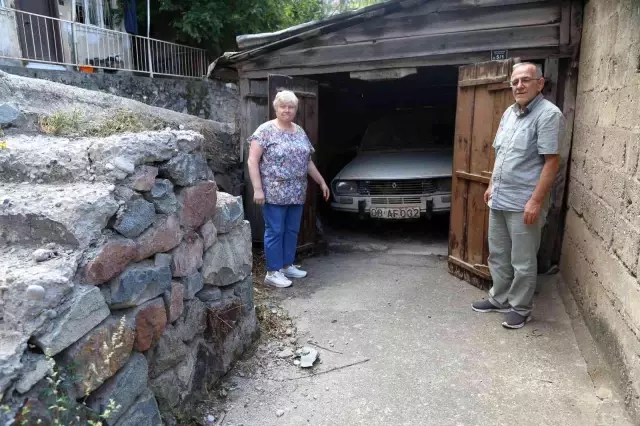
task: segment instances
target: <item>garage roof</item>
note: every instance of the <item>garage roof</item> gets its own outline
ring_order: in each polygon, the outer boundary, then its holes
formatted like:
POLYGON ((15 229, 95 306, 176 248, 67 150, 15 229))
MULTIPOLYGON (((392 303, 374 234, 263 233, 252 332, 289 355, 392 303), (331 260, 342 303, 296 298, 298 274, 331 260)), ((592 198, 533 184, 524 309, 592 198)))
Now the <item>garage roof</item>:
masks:
POLYGON ((252 78, 263 78, 272 73, 296 75, 450 64, 460 64, 490 60, 492 50, 509 50, 509 56, 527 59, 568 56, 574 54, 579 41, 582 8, 580 0, 392 0, 362 9, 340 14, 324 20, 306 23, 273 33, 238 36, 237 41, 242 51, 226 53, 210 66, 230 65, 236 67, 241 77, 252 78))

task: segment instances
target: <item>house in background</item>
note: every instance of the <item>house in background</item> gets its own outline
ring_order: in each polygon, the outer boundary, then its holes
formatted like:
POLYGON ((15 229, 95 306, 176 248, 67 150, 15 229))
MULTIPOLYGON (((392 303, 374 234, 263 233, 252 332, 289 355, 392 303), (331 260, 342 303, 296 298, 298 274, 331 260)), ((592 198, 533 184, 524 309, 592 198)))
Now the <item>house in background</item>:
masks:
POLYGON ((135 12, 135 0, 125 2, 130 6, 127 11, 121 9, 117 0, 0 0, 0 64, 37 68, 62 69, 72 68, 87 72, 102 70, 106 72, 132 71, 153 74, 193 77, 205 76, 208 63, 204 50, 139 36, 135 12))

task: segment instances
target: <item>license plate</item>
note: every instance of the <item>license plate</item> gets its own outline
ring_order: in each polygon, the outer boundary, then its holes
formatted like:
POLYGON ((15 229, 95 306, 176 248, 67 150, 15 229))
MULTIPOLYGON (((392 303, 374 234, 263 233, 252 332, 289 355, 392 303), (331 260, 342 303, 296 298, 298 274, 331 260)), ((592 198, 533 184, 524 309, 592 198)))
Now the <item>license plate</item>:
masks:
POLYGON ((420 218, 420 208, 371 208, 370 213, 371 218, 393 219, 405 219, 420 218))

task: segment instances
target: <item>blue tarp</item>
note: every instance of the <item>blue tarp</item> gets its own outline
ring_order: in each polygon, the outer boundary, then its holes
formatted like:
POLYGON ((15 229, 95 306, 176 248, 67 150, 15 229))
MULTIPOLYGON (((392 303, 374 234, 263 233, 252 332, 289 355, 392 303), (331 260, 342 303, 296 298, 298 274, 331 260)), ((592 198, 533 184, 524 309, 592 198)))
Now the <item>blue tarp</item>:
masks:
POLYGON ((138 28, 136 8, 136 0, 125 0, 124 5, 124 22, 126 31, 131 34, 138 35, 138 28))

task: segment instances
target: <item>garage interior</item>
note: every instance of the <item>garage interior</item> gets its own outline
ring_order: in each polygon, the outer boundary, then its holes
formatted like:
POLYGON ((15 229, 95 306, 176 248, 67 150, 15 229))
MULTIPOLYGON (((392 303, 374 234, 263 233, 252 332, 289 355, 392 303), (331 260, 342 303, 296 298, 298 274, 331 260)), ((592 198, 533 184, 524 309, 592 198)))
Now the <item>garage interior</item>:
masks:
MULTIPOLYGON (((423 149, 435 146, 451 154, 453 147, 458 69, 454 66, 408 68, 402 77, 396 79, 389 73, 344 73, 328 74, 308 77, 319 82, 319 108, 318 112, 319 128, 316 158, 318 167, 328 183, 356 156, 368 128, 367 141, 386 147, 395 145, 399 148, 423 149), (394 135, 403 141, 388 139, 389 135, 394 135)), ((383 238, 391 238, 410 233, 413 239, 432 238, 431 225, 435 223, 438 230, 448 229, 448 215, 438 215, 431 221, 424 219, 398 222, 364 219, 349 213, 332 211, 329 203, 318 202, 317 214, 326 229, 343 234, 347 229, 368 235, 372 233, 383 238)), ((439 240, 446 246, 446 232, 439 232, 439 240)))

